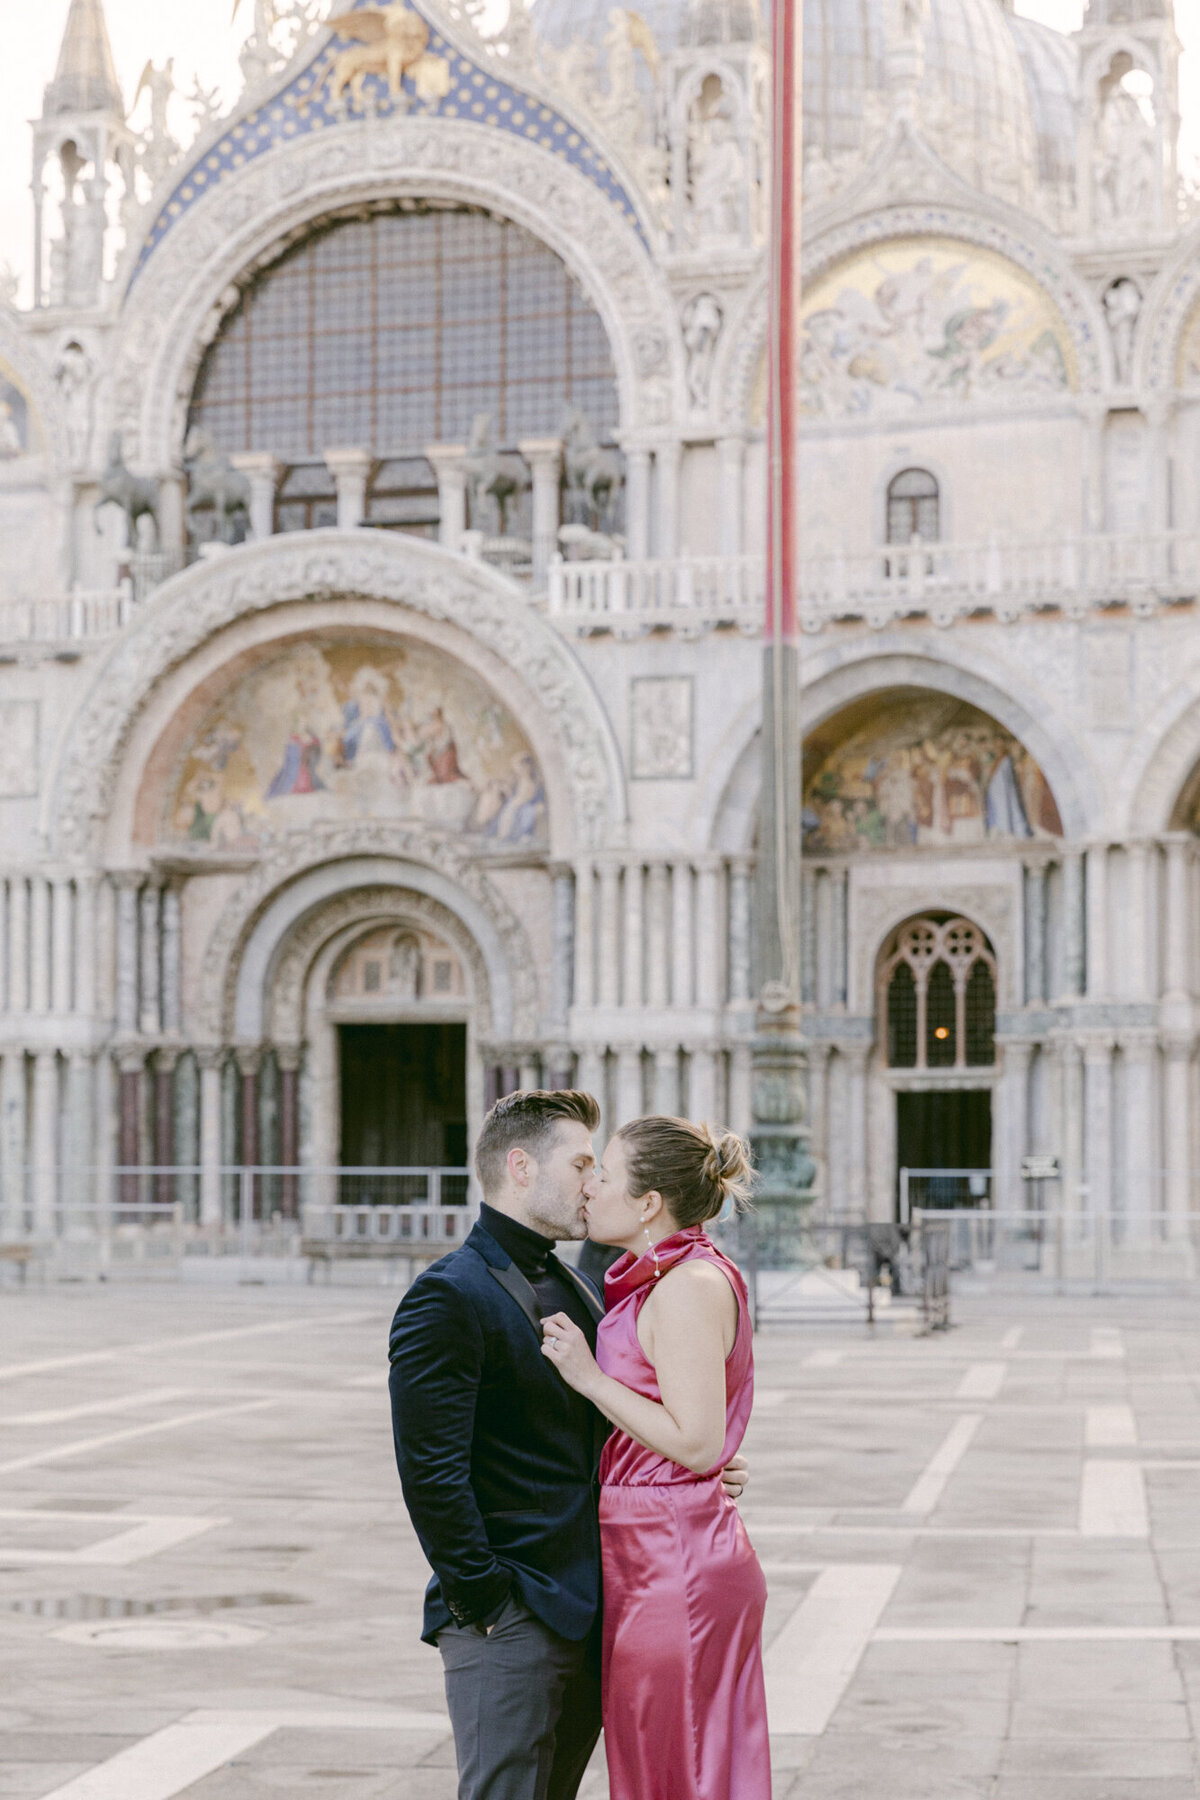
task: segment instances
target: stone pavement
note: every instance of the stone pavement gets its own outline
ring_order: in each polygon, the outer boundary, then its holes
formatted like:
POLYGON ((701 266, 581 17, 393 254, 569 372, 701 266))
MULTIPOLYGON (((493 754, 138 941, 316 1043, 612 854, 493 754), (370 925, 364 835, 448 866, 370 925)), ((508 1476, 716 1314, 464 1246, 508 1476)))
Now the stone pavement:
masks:
MULTIPOLYGON (((391 1455, 383 1366, 392 1291, 120 1286, 0 1292, 0 1795, 42 1800, 251 1800, 281 1794, 360 1800, 453 1800, 455 1784, 437 1657, 416 1639, 424 1566, 401 1506, 391 1455)), ((1200 1700, 1200 1356, 1193 1310, 1175 1300, 1018 1301, 958 1300, 956 1330, 940 1338, 866 1337, 860 1327, 760 1335, 748 1521, 770 1584, 767 1655, 777 1799, 1179 1800, 1200 1794, 1192 1710, 1200 1700)), ((599 1756, 584 1800, 607 1794, 599 1756)))

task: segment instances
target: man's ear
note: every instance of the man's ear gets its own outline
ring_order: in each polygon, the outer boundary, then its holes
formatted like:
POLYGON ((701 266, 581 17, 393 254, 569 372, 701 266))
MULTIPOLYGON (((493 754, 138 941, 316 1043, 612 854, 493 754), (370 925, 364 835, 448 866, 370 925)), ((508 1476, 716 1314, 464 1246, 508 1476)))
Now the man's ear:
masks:
POLYGON ((527 1188, 531 1183, 534 1170, 533 1162, 526 1151, 519 1147, 514 1147, 507 1153, 506 1164, 510 1176, 518 1187, 527 1188))

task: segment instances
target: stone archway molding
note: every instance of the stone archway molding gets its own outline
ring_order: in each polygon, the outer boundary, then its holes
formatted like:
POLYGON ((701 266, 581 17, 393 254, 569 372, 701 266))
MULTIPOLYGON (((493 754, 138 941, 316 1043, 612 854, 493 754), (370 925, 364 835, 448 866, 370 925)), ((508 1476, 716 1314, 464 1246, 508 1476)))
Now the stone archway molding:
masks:
POLYGON ((485 208, 529 230, 561 258, 601 313, 616 363, 623 431, 661 424, 667 418, 672 385, 681 390, 682 362, 669 291, 636 230, 582 173, 536 145, 468 121, 410 115, 372 121, 356 120, 288 143, 223 178, 189 209, 146 263, 127 293, 114 360, 110 401, 112 425, 123 429, 145 468, 160 473, 175 467, 183 438, 187 406, 201 357, 237 296, 236 284, 246 271, 332 211, 384 198, 444 199, 485 208))
POLYGON ((341 888, 329 899, 317 902, 294 925, 278 945, 265 974, 263 997, 263 1037, 273 1043, 299 1048, 305 1036, 305 992, 315 961, 333 940, 343 939, 340 949, 346 949, 364 933, 382 926, 415 926, 449 942, 467 971, 469 1003, 476 1009, 477 1028, 486 1035, 491 1029, 491 986, 488 963, 477 935, 466 927, 462 914, 427 892, 380 883, 370 887, 341 888))
POLYGON ((381 531, 324 530, 282 535, 194 565, 159 589, 100 665, 67 735, 57 767, 46 785, 42 831, 61 855, 81 856, 94 852, 100 824, 108 814, 122 754, 139 713, 158 682, 217 633, 248 616, 299 601, 345 597, 376 599, 459 628, 490 650, 517 675, 543 712, 559 748, 571 797, 573 833, 582 847, 600 845, 609 826, 625 818, 626 800, 622 758, 600 700, 569 645, 530 605, 520 590, 496 572, 425 541, 381 531))
MULTIPOLYGON (((996 720, 1028 749, 1040 766, 1054 794, 1066 839, 1081 839, 1100 829, 1105 810, 1102 787, 1081 743, 1059 718, 1051 697, 996 659, 941 648, 938 655, 922 652, 892 633, 831 648, 802 659, 801 718, 806 735, 855 701, 896 688, 923 689, 965 701, 996 720)), ((759 703, 755 700, 743 709, 740 733, 726 733, 724 765, 714 764, 700 802, 707 825, 705 840, 713 848, 735 853, 749 851, 759 789, 758 767, 759 703)))
POLYGON ((309 916, 344 894, 386 887, 424 896, 461 923, 455 941, 472 938, 483 960, 492 1027, 498 1036, 536 1036, 538 1006, 534 957, 524 928, 480 868, 450 841, 419 831, 362 822, 347 826, 328 824, 288 839, 258 865, 229 898, 206 945, 198 984, 200 1033, 211 1042, 259 1043, 266 1033, 268 981, 291 933, 309 916))
POLYGON ((1152 726, 1138 735, 1126 758, 1127 775, 1122 779, 1113 810, 1114 821, 1134 838, 1170 831, 1172 816, 1183 791, 1200 762, 1200 666, 1195 667, 1158 709, 1152 726))

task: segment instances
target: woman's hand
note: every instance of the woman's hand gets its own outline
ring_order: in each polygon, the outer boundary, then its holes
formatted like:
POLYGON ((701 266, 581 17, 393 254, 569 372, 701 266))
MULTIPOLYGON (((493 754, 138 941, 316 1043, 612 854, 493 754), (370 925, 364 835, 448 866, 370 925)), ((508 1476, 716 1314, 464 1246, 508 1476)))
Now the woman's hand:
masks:
POLYGON ((557 1369, 569 1386, 586 1397, 594 1387, 600 1372, 583 1331, 564 1313, 560 1312, 542 1319, 543 1338, 542 1353, 557 1369))
POLYGON ((738 1501, 749 1479, 749 1469, 744 1455, 739 1452, 732 1456, 721 1472, 721 1479, 725 1492, 732 1501, 738 1501))

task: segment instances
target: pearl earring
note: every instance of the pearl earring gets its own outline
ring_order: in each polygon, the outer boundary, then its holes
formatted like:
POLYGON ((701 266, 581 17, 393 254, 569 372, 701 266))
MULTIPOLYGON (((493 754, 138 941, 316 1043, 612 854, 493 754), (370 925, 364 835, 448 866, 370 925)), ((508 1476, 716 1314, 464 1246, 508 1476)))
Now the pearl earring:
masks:
POLYGON ((650 1235, 648 1225, 644 1225, 644 1234, 654 1265, 653 1278, 657 1279, 661 1273, 655 1244, 650 1235))

